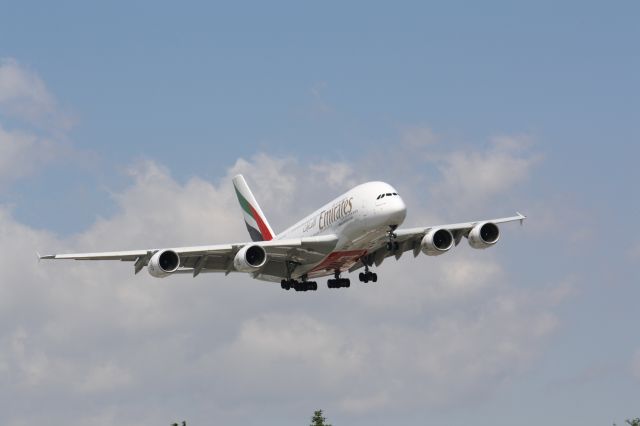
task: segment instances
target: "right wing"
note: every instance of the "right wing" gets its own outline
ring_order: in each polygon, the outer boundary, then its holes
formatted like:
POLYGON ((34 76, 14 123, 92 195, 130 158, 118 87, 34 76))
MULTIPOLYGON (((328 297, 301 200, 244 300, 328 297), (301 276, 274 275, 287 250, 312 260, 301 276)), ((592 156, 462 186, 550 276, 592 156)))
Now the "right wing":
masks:
POLYGON ((171 248, 107 252, 38 255, 40 259, 103 260, 116 260, 134 262, 134 270, 136 274, 149 264, 152 257, 160 251, 167 250, 175 252, 179 257, 179 268, 171 273, 191 273, 194 277, 203 272, 223 272, 227 274, 237 270, 234 266, 234 259, 239 251, 246 246, 260 246, 267 255, 267 261, 255 274, 279 277, 287 277, 295 266, 319 261, 334 249, 338 241, 338 237, 334 235, 321 236, 293 239, 250 242, 218 245, 171 248))
POLYGON ((452 244, 457 246, 464 236, 468 238, 470 233, 476 225, 486 223, 499 224, 518 221, 522 224, 526 217, 517 211, 515 216, 469 222, 431 226, 403 229, 399 229, 394 232, 396 236, 394 241, 398 244, 391 248, 387 247, 388 239, 384 238, 380 239, 366 257, 351 267, 349 272, 351 272, 363 267, 365 263, 369 266, 375 265, 378 266, 388 257, 393 256, 398 260, 406 251, 412 251, 415 258, 419 254, 422 248, 421 243, 426 234, 433 230, 443 229, 449 231, 453 239, 452 244))

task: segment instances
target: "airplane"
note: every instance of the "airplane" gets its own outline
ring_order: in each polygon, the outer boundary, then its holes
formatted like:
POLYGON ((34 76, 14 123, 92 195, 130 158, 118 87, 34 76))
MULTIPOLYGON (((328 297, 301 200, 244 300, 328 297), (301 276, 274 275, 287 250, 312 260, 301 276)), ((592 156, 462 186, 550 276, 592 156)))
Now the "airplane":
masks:
POLYGON ((350 287, 350 280, 342 274, 362 270, 358 276, 361 283, 377 282, 379 276, 370 269, 378 266, 388 257, 393 256, 397 259, 410 250, 416 258, 420 252, 430 256, 438 256, 447 252, 466 238, 472 248, 483 249, 496 245, 500 236, 498 224, 516 221, 522 223, 526 217, 520 213, 510 217, 453 224, 400 229, 408 211, 403 199, 390 184, 378 181, 364 183, 353 188, 278 234, 274 232, 242 175, 237 175, 232 180, 251 241, 218 245, 92 253, 37 255, 41 259, 116 260, 133 262, 135 275, 145 267, 153 277, 162 278, 181 273, 191 274, 194 278, 201 273, 221 272, 227 275, 232 272, 248 273, 255 279, 280 283, 283 290, 314 291, 318 289, 316 278, 328 276, 327 287, 333 289, 350 287))

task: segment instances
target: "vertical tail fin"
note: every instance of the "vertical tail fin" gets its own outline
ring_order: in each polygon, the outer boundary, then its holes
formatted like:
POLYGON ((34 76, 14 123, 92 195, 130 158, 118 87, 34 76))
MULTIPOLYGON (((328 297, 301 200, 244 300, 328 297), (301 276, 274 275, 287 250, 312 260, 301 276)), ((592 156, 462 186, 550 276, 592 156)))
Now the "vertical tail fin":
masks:
POLYGON ((233 178, 233 182, 236 194, 242 209, 246 226, 253 241, 266 241, 271 240, 276 236, 268 223, 261 209, 242 175, 238 175, 233 178))

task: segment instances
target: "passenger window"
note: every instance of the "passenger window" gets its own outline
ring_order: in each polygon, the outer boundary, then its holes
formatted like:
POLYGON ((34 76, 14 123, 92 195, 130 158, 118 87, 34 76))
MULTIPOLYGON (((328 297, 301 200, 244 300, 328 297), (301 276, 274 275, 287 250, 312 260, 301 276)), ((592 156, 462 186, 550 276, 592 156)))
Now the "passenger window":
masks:
POLYGON ((385 196, 385 194, 382 194, 380 198, 384 198, 385 196))
POLYGON ((381 195, 377 195, 379 196, 375 199, 379 200, 381 197, 381 195))
POLYGON ((386 193, 386 196, 392 196, 392 194, 390 193, 386 193))
POLYGON ((399 195, 398 194, 394 192, 393 195, 395 196, 399 195))

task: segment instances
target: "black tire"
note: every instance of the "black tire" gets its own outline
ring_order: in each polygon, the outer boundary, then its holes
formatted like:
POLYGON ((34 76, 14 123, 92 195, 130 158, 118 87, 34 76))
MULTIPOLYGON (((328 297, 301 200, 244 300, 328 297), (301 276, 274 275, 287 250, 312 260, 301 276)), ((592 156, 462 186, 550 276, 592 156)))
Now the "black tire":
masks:
POLYGON ((362 283, 364 281, 365 273, 361 273, 363 272, 359 273, 359 279, 362 283))
POLYGON ((378 276, 377 278, 377 273, 372 273, 372 280, 374 283, 377 282, 378 276))

